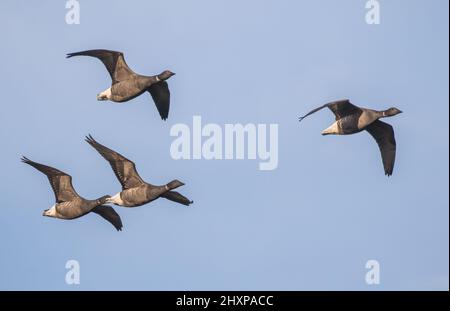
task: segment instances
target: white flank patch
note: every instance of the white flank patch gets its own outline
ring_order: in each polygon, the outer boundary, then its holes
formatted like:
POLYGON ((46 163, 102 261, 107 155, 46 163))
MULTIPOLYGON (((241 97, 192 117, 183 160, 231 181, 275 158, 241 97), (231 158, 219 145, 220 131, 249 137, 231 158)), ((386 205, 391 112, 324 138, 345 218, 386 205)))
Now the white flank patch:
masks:
POLYGON ((322 131, 322 135, 333 134, 339 134, 339 129, 337 124, 337 120, 336 122, 334 122, 331 126, 326 129, 322 131))
POLYGON ((108 99, 108 101, 111 97, 111 87, 106 90, 100 93, 97 97, 98 100, 104 100, 108 99))

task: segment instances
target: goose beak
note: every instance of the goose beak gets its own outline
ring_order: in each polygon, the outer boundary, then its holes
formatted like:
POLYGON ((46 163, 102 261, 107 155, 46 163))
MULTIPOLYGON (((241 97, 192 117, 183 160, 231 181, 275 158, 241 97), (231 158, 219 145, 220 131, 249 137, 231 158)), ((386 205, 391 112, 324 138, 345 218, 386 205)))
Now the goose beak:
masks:
POLYGON ((44 210, 42 214, 42 216, 46 216, 46 212, 49 210, 44 210))

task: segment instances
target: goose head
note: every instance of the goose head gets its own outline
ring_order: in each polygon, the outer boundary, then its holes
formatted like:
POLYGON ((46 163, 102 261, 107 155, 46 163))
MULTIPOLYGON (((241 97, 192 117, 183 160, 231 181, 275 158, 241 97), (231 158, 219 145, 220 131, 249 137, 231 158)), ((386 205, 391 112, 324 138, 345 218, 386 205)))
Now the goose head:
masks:
POLYGON ((175 75, 175 73, 174 73, 169 70, 166 70, 164 71, 158 75, 158 78, 163 81, 166 80, 175 75))
POLYGON ((393 107, 388 109, 383 112, 383 116, 388 117, 394 116, 403 112, 397 108, 393 107))
POLYGON ((174 180, 170 182, 166 185, 166 189, 171 190, 175 189, 184 185, 185 185, 185 184, 178 180, 174 180))
POLYGON ((97 198, 97 203, 100 205, 107 203, 110 203, 111 196, 110 195, 107 195, 103 196, 98 199, 97 198))

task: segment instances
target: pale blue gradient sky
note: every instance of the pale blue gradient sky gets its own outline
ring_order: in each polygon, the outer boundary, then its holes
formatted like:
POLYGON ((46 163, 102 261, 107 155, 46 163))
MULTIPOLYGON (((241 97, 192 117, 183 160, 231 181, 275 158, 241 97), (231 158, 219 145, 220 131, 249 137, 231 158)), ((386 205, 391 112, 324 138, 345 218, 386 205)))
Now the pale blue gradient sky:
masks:
POLYGON ((81 25, 65 25, 65 1, 0 1, 1 75, 2 111, 0 115, 2 207, 0 221, 0 289, 44 289, 249 290, 343 290, 448 289, 449 261, 449 99, 448 0, 382 1, 381 26, 365 24, 365 0, 253 1, 174 1, 81 1, 81 25), (87 133, 134 160, 143 179, 162 184, 176 177, 187 183, 180 191, 196 201, 191 209, 161 200, 136 209, 117 208, 125 226, 121 233, 95 214, 73 221, 61 221, 40 216, 53 202, 53 195, 45 176, 18 161, 22 154, 72 174, 77 192, 88 198, 119 192, 120 186, 106 162, 82 139, 87 133), (174 161, 169 157, 170 127, 176 123, 192 123, 192 115, 201 115, 205 123, 279 123, 279 168, 273 172, 260 172, 255 161, 174 161), (109 86, 109 77, 99 61, 87 58, 65 59, 65 53, 94 48, 105 48, 123 51, 131 68, 141 73, 156 73, 169 68, 178 74, 170 80, 172 103, 169 120, 162 123, 149 96, 145 95, 123 105, 96 101, 95 95, 109 86), (298 124, 297 117, 324 102, 348 97, 356 104, 382 109, 397 105, 405 113, 389 120, 397 132, 397 160, 393 178, 384 177, 378 148, 367 132, 349 137, 321 137, 319 132, 333 121, 332 113, 323 111, 298 124), (373 287, 365 285, 365 262, 376 258, 381 264, 381 286, 373 287), (73 287, 64 284, 66 260, 77 259, 81 265, 81 285, 73 287))

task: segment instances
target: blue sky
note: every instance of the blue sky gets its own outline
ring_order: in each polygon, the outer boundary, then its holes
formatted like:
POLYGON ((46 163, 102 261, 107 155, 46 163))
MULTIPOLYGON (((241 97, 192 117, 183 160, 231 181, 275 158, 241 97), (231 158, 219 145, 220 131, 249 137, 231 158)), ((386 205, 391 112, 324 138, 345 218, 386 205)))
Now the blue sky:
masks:
POLYGON ((65 1, 41 1, 0 1, 1 69, 2 111, 0 115, 2 214, 0 221, 0 289, 7 290, 109 290, 449 290, 449 125, 448 0, 381 1, 381 25, 365 24, 365 0, 256 1, 180 1, 81 1, 81 25, 65 24, 65 1), (162 200, 134 209, 117 208, 125 226, 121 233, 95 214, 69 222, 40 216, 43 210, 53 205, 54 198, 45 176, 18 161, 22 154, 71 174, 77 191, 88 199, 119 192, 120 186, 106 162, 82 138, 87 134, 135 161, 141 177, 158 185, 177 178, 187 183, 180 191, 196 202, 190 209, 162 200), (273 171, 258 171, 256 161, 174 161, 170 156, 170 128, 177 123, 192 124, 192 117, 199 114, 206 123, 279 123, 279 167, 273 171), (178 74, 169 81, 172 97, 169 120, 162 123, 151 100, 146 94, 122 105, 96 101, 96 94, 110 86, 109 75, 98 60, 86 58, 65 59, 65 53, 97 48, 124 51, 128 65, 138 73, 153 74, 169 68, 178 74), (347 97, 355 104, 381 110, 395 105, 405 113, 388 120, 396 130, 397 158, 393 177, 384 177, 378 147, 367 133, 344 137, 322 137, 319 133, 333 121, 331 112, 323 110, 299 124, 296 117, 323 103, 347 97), (374 258, 381 264, 381 285, 369 287, 365 282, 365 263, 374 258), (65 263, 74 258, 81 264, 81 285, 65 284, 65 263))

